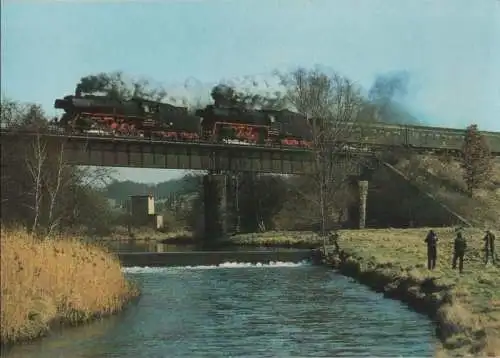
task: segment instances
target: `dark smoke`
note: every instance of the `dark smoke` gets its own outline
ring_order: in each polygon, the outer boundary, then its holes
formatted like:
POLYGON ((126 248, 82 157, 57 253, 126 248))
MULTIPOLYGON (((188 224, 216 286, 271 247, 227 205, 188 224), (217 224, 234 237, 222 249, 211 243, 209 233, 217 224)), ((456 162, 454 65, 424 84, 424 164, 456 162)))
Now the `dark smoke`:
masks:
POLYGON ((368 93, 368 98, 373 106, 375 106, 377 116, 380 121, 391 123, 409 124, 411 123, 415 124, 419 122, 416 118, 411 115, 396 99, 403 99, 408 92, 408 87, 410 79, 409 73, 405 71, 400 71, 398 72, 388 73, 377 76, 368 93))
POLYGON ((369 91, 369 98, 372 102, 377 103, 388 103, 392 101, 394 97, 399 96, 403 97, 408 93, 409 74, 405 71, 401 72, 386 74, 377 76, 374 83, 369 91))
POLYGON ((104 73, 100 73, 96 75, 91 75, 84 77, 82 77, 76 87, 75 93, 89 93, 105 91, 110 86, 111 80, 110 76, 104 73))

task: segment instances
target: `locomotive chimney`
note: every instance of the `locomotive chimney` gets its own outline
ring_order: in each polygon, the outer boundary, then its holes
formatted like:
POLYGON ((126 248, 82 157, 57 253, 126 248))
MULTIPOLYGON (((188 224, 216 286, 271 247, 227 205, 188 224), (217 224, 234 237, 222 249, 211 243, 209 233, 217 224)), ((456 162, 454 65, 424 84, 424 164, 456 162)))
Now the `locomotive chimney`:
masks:
POLYGON ((229 86, 222 84, 220 84, 215 86, 212 90, 211 95, 214 101, 214 103, 216 107, 220 107, 231 106, 235 99, 235 93, 233 88, 229 86))
POLYGON ((80 85, 78 84, 75 89, 75 97, 81 97, 82 92, 81 89, 80 85))

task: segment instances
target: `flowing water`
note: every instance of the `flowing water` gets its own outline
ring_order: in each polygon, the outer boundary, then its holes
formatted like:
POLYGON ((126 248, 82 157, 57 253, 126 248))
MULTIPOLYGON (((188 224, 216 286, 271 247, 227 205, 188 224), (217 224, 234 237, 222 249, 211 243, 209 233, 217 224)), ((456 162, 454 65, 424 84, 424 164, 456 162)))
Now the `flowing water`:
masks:
POLYGON ((349 279, 323 267, 311 266, 304 263, 276 263, 269 265, 226 264, 216 267, 150 268, 127 268, 127 275, 138 281, 142 288, 142 298, 118 316, 85 326, 54 333, 42 340, 13 348, 5 357, 75 357, 131 357, 303 357, 378 356, 429 357, 433 355, 434 335, 432 324, 427 318, 409 310, 399 302, 386 299, 349 279))
MULTIPOLYGON (((114 241, 104 242, 103 245, 115 252, 127 253, 134 252, 181 252, 202 251, 204 250, 192 244, 169 244, 157 242, 152 240, 148 241, 142 240, 130 240, 126 241, 114 241)), ((278 251, 297 250, 294 248, 279 248, 257 247, 231 246, 226 246, 219 248, 207 248, 206 251, 259 251, 280 250, 278 251)))

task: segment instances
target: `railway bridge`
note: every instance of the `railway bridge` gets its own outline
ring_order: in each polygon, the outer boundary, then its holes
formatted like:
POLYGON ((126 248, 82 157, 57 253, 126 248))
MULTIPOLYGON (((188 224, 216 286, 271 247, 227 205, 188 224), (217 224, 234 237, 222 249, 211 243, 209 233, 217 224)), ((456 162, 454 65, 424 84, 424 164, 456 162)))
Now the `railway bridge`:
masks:
MULTIPOLYGON (((56 132, 39 133, 15 130, 2 129, 0 133, 1 147, 29 142, 38 137, 42 137, 49 146, 54 146, 63 151, 65 162, 74 165, 194 170, 205 170, 209 172, 204 179, 205 195, 205 232, 219 236, 228 233, 227 210, 228 194, 232 184, 228 173, 243 172, 293 174, 309 174, 313 168, 312 153, 311 149, 273 146, 262 146, 194 141, 161 141, 142 138, 78 135, 68 135, 56 132)), ((452 155, 460 154, 465 132, 461 130, 433 127, 378 124, 364 125, 359 124, 346 131, 347 135, 340 140, 344 148, 337 152, 335 161, 340 167, 346 160, 342 158, 356 156, 364 159, 360 163, 373 163, 375 154, 405 148, 418 152, 445 152, 452 155)), ((357 175, 360 199, 359 227, 363 227, 365 222, 366 197, 369 171, 365 165, 359 165, 354 175, 357 175)), ((493 155, 500 156, 500 132, 483 132, 493 155)))

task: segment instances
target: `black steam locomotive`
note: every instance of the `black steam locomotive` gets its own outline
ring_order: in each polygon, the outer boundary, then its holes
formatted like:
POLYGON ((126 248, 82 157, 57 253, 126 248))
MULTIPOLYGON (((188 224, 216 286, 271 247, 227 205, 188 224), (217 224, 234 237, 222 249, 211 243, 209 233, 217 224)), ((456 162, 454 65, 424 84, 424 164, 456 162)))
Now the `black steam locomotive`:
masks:
POLYGON ((236 105, 225 95, 226 88, 218 86, 211 92, 215 103, 197 111, 194 115, 189 113, 187 108, 138 98, 122 101, 103 96, 87 95, 82 96, 78 93, 55 100, 55 108, 66 111, 57 124, 67 132, 92 135, 144 137, 159 140, 198 140, 252 145, 253 144, 264 144, 307 147, 311 145, 312 133, 310 124, 305 116, 286 110, 249 110, 236 105))
MULTIPOLYGON (((136 98, 126 101, 115 100, 105 96, 83 95, 78 93, 55 100, 55 108, 61 109, 65 112, 56 124, 60 130, 73 134, 140 137, 161 140, 204 141, 253 145, 275 145, 301 147, 310 147, 313 139, 311 123, 302 115, 286 110, 248 110, 241 107, 226 93, 227 89, 223 87, 217 87, 211 92, 215 103, 190 114, 187 108, 136 98)), ((461 150, 465 134, 464 130, 454 129, 442 129, 438 131, 432 127, 379 123, 375 122, 353 125, 345 139, 346 145, 377 147, 397 147, 401 146, 431 150, 435 148, 447 148, 451 150, 461 150)), ((500 155, 500 134, 491 132, 483 132, 493 154, 500 155)))

